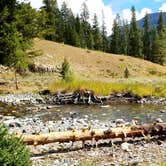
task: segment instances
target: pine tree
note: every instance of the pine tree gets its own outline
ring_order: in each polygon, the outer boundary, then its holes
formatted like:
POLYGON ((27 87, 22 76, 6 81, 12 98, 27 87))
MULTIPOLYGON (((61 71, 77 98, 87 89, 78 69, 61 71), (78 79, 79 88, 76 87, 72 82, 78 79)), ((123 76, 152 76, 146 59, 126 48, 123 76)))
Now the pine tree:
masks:
POLYGON ((127 55, 128 53, 128 49, 129 45, 128 47, 129 33, 129 27, 128 22, 124 22, 123 20, 123 26, 121 28, 121 53, 127 55))
POLYGON ((57 37, 56 28, 57 21, 56 23, 57 19, 56 21, 58 11, 57 2, 56 0, 43 0, 43 2, 44 6, 40 9, 44 10, 46 15, 45 14, 46 18, 45 27, 43 33, 43 37, 48 40, 56 41, 57 37))
POLYGON ((81 15, 81 21, 84 22, 88 22, 89 18, 89 13, 88 8, 85 2, 84 2, 81 7, 81 12, 80 17, 81 15))
POLYGON ((23 2, 19 4, 16 7, 16 24, 17 30, 21 33, 24 38, 29 39, 36 37, 38 34, 38 28, 37 24, 38 25, 37 21, 38 21, 37 19, 38 15, 36 10, 31 7, 30 3, 23 3, 23 2))
POLYGON ((135 7, 132 7, 131 10, 132 14, 132 18, 130 27, 129 40, 129 55, 141 58, 143 58, 143 54, 142 52, 143 46, 141 38, 141 33, 138 27, 137 21, 136 20, 136 16, 135 7))
POLYGON ((80 36, 83 36, 83 33, 81 24, 80 19, 78 14, 75 19, 75 23, 76 37, 76 46, 78 47, 82 47, 82 37, 80 36))
POLYGON ((74 16, 70 8, 68 8, 66 3, 64 2, 63 2, 60 12, 61 16, 61 20, 60 24, 62 24, 61 26, 61 30, 59 31, 61 31, 63 35, 62 34, 63 41, 64 43, 76 46, 77 44, 77 34, 75 25, 75 21, 76 21, 74 16))
POLYGON ((159 38, 158 33, 157 27, 153 27, 152 31, 151 29, 152 33, 151 31, 152 35, 151 37, 152 39, 152 46, 151 57, 151 61, 155 63, 158 63, 158 57, 156 53, 155 54, 156 50, 155 52, 156 48, 156 40, 159 38))
POLYGON ((16 70, 20 70, 18 71, 25 70, 27 67, 27 58, 26 51, 25 53, 26 48, 25 46, 27 41, 23 38, 22 34, 17 29, 16 9, 17 9, 16 1, 12 0, 8 1, 0 1, 0 7, 1 5, 0 12, 0 22, 1 26, 0 31, 0 55, 1 59, 0 62, 5 65, 11 66, 16 68, 16 70), (2 6, 3 4, 3 8, 2 6))
POLYGON ((90 27, 90 23, 87 30, 88 34, 88 36, 87 40, 88 38, 87 43, 87 48, 92 49, 94 49, 94 41, 91 25, 90 27))
POLYGON ((21 139, 16 137, 16 136, 12 134, 9 135, 8 132, 7 128, 4 125, 0 124, 0 158, 0 165, 3 166, 30 166, 30 155, 29 151, 26 146, 22 141, 21 139))
POLYGON ((164 20, 163 14, 161 11, 160 14, 158 22, 157 30, 154 40, 152 48, 153 62, 159 63, 160 65, 164 65, 166 61, 166 44, 165 46, 166 40, 166 32, 164 20))
POLYGON ((160 65, 164 65, 166 62, 166 43, 165 45, 166 41, 166 32, 163 32, 162 35, 159 35, 157 36, 155 41, 154 41, 152 50, 153 58, 154 58, 153 61, 160 64, 160 65))
POLYGON ((144 59, 148 60, 152 60, 151 53, 152 49, 151 46, 152 48, 151 43, 151 36, 150 23, 149 16, 150 15, 146 14, 144 20, 144 24, 143 28, 144 26, 143 33, 143 49, 144 59))
POLYGON ((106 28, 105 23, 105 18, 103 10, 102 12, 102 23, 101 30, 102 44, 102 51, 104 52, 108 52, 109 50, 109 40, 108 40, 106 28))
POLYGON ((94 42, 93 39, 91 27, 88 21, 89 19, 89 13, 88 8, 85 2, 82 4, 82 8, 81 8, 82 10, 80 16, 81 14, 81 23, 83 34, 83 43, 84 41, 83 46, 85 43, 85 48, 93 49, 94 42))
POLYGON ((37 36, 40 38, 45 38, 46 30, 47 32, 46 27, 47 14, 46 11, 43 9, 39 10, 39 12, 38 10, 36 19, 37 23, 37 28, 38 32, 37 36))
POLYGON ((163 12, 161 11, 159 16, 157 29, 160 36, 161 34, 162 36, 162 34, 165 30, 165 25, 163 12))
POLYGON ((70 68, 70 65, 67 59, 65 57, 64 60, 62 64, 61 70, 62 80, 69 82, 67 81, 73 81, 73 78, 74 80, 73 74, 70 68))
POLYGON ((102 42, 101 33, 100 32, 99 25, 98 21, 97 16, 95 13, 94 16, 92 30, 94 41, 94 49, 97 50, 101 50, 101 46, 102 42))
POLYGON ((111 52, 115 54, 120 54, 121 52, 121 46, 120 48, 121 44, 120 29, 119 19, 120 21, 118 13, 115 19, 114 19, 112 31, 113 31, 111 37, 111 52))
POLYGON ((128 68, 126 67, 124 71, 124 78, 128 78, 130 74, 128 68))

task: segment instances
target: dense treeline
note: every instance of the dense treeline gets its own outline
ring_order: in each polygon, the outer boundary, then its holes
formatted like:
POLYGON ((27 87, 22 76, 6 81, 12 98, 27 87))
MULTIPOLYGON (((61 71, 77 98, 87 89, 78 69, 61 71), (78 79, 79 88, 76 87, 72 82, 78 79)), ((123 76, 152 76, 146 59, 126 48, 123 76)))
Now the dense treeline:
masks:
POLYGON ((80 15, 74 15, 70 8, 69 9, 65 1, 59 9, 56 0, 43 0, 43 6, 38 10, 33 9, 29 4, 23 2, 19 3, 14 0, 0 0, 0 64, 3 64, 16 67, 17 69, 22 70, 26 69, 28 62, 26 51, 31 45, 31 38, 38 37, 53 41, 60 42, 78 47, 91 49, 118 54, 123 54, 145 59, 163 65, 166 60, 166 33, 163 14, 161 11, 157 27, 150 27, 150 21, 147 13, 144 19, 144 26, 141 30, 138 26, 136 19, 136 12, 134 7, 131 8, 132 14, 132 19, 130 24, 124 21, 123 22, 118 14, 113 23, 112 35, 108 37, 104 20, 104 15, 102 11, 102 24, 100 28, 96 13, 94 16, 92 25, 89 22, 89 12, 86 3, 82 4, 80 15))

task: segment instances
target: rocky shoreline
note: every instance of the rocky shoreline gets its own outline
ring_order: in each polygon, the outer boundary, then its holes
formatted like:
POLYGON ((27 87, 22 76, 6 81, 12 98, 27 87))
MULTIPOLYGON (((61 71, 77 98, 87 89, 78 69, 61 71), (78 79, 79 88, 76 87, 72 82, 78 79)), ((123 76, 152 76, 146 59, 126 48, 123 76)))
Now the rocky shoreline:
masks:
MULTIPOLYGON (((54 143, 42 145, 35 146, 28 146, 32 155, 31 159, 32 165, 36 166, 43 165, 53 166, 51 165, 60 166, 76 166, 89 164, 93 166, 98 165, 141 165, 146 164, 150 166, 152 165, 156 166, 160 163, 165 161, 166 157, 166 150, 165 152, 166 145, 165 136, 160 138, 151 138, 150 142, 146 142, 145 139, 136 138, 135 140, 131 139, 126 139, 125 143, 120 139, 106 140, 102 140, 98 141, 98 147, 95 146, 94 142, 90 141, 85 141, 85 148, 82 149, 82 142, 75 142, 72 146, 72 142, 66 143, 54 143)), ((115 127, 121 125, 132 125, 134 121, 128 122, 123 119, 117 119, 111 122, 102 122, 98 120, 90 120, 88 116, 85 116, 81 118, 73 118, 72 116, 67 118, 62 118, 57 121, 48 121, 44 122, 38 117, 31 117, 17 118, 13 116, 2 116, 1 114, 0 119, 5 125, 9 127, 9 132, 12 133, 33 134, 48 133, 54 131, 64 131, 74 129, 81 129, 89 126, 89 123, 92 128, 101 128, 105 129, 111 127, 115 127)), ((156 119, 161 121, 161 119, 156 119)))
MULTIPOLYGON (((166 140, 165 136, 160 138, 152 138, 150 142, 146 142, 143 138, 130 139, 126 139, 123 143, 121 139, 106 140, 102 140, 98 141, 98 146, 96 149, 94 142, 88 141, 85 142, 85 148, 82 148, 82 142, 75 142, 72 146, 72 142, 66 143, 53 143, 44 145, 32 146, 28 146, 32 155, 31 160, 33 166, 53 166, 51 165, 60 166, 84 166, 88 165, 95 166, 106 165, 104 166, 135 165, 140 165, 157 166, 163 163, 166 164, 166 140)), ((9 133, 30 134, 34 134, 47 133, 57 131, 63 131, 75 129, 80 129, 88 127, 90 124, 92 128, 100 128, 107 129, 110 127, 115 127, 119 125, 133 125, 134 121, 127 121, 123 119, 116 119, 112 121, 103 122, 98 119, 93 119, 89 116, 85 115, 81 117, 76 117, 72 114, 66 117, 62 117, 58 120, 43 120, 40 114, 36 116, 30 114, 27 116, 10 116, 0 115, 0 121, 6 125, 9 129, 9 133)), ((25 94, 16 94, 0 95, 0 102, 5 103, 9 105, 19 107, 22 105, 30 104, 34 110, 33 106, 37 105, 39 110, 45 109, 44 111, 60 104, 55 99, 55 95, 45 94, 37 94, 27 93, 25 94)), ((166 105, 166 98, 158 98, 150 97, 133 99, 133 97, 128 101, 140 104, 147 104, 166 105)), ((110 97, 102 104, 113 103, 126 103, 126 98, 129 99, 129 96, 125 97, 121 94, 112 95, 112 99, 117 99, 112 101, 110 97)), ((156 117, 159 122, 165 121, 160 115, 160 118, 156 117)), ((26 107, 26 109, 31 110, 31 107, 26 107)), ((165 113, 165 109, 163 109, 163 113, 165 113)))
POLYGON ((96 96, 93 94, 83 96, 79 96, 79 102, 78 99, 73 97, 74 94, 75 96, 75 92, 71 93, 67 93, 67 94, 62 93, 50 94, 34 93, 30 93, 14 94, 0 95, 0 102, 14 105, 21 104, 49 104, 54 105, 61 104, 59 105, 69 104, 73 104, 80 105, 84 104, 88 105, 95 104, 110 104, 114 103, 121 104, 129 103, 144 104, 166 105, 166 98, 164 97, 158 97, 160 98, 155 97, 151 96, 153 97, 148 96, 146 97, 133 96, 129 93, 131 92, 114 93, 108 96, 96 96), (77 103, 76 101, 77 99, 77 103))

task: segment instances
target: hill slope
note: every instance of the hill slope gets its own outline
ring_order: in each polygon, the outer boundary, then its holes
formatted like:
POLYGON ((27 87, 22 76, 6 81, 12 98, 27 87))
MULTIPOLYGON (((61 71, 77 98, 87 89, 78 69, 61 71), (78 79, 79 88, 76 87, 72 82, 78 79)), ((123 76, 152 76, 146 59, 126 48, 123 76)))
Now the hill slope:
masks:
MULTIPOLYGON (((147 15, 149 15, 149 16, 151 28, 158 25, 159 14, 161 13, 152 13, 147 15)), ((143 18, 139 20, 138 21, 139 28, 140 26, 142 28, 144 24, 144 18, 143 18)), ((166 26, 166 12, 163 13, 164 17, 165 24, 166 26)))
POLYGON ((104 81, 112 79, 114 77, 118 77, 123 78, 124 71, 126 67, 127 66, 132 77, 140 77, 156 75, 161 76, 166 76, 166 67, 161 66, 144 60, 131 57, 127 56, 110 54, 97 51, 93 51, 85 49, 78 48, 54 42, 43 40, 37 38, 33 40, 35 44, 34 47, 37 50, 41 50, 45 53, 41 56, 35 57, 34 60, 36 64, 40 65, 60 67, 63 61, 64 57, 66 57, 70 63, 72 68, 81 78, 100 80, 104 81))

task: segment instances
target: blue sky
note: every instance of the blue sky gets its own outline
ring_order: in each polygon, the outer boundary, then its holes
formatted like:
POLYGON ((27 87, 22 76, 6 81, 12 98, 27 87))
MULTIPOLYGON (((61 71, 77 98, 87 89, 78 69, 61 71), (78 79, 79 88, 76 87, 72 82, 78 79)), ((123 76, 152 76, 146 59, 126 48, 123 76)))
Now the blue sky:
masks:
POLYGON ((118 13, 122 13, 120 12, 124 9, 131 8, 131 6, 135 6, 135 7, 140 13, 143 8, 148 8, 152 10, 154 12, 158 12, 160 7, 161 7, 164 2, 166 2, 166 0, 103 0, 104 4, 107 5, 111 5, 112 7, 113 12, 118 13))

